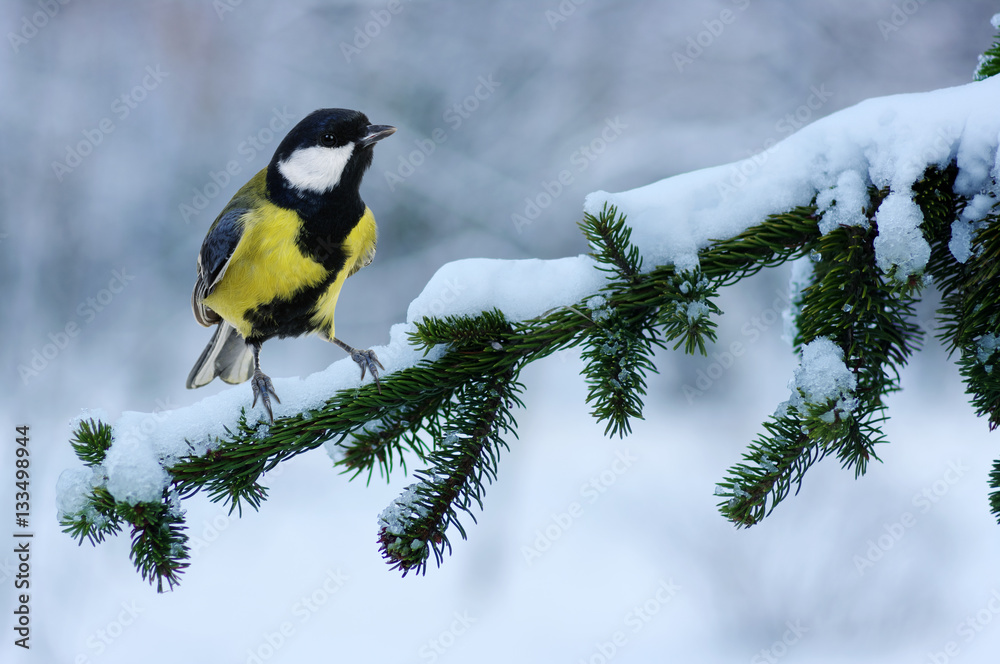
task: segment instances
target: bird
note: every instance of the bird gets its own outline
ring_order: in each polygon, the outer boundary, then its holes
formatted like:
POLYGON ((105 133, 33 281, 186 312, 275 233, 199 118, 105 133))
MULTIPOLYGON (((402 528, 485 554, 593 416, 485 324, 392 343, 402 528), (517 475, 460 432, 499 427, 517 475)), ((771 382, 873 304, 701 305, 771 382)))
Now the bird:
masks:
POLYGON ((271 423, 274 419, 270 397, 280 403, 270 378, 261 370, 260 348, 266 340, 315 333, 345 350, 360 367, 362 381, 368 370, 381 394, 378 369, 385 370, 373 351, 356 349, 335 337, 334 311, 345 280, 373 261, 378 231, 373 214, 361 198, 360 185, 365 171, 372 165, 374 144, 397 131, 393 126, 371 124, 365 114, 354 110, 334 108, 315 110, 295 125, 279 144, 269 164, 238 190, 209 228, 196 260, 197 276, 190 303, 197 323, 216 330, 187 378, 187 388, 202 387, 217 377, 232 385, 251 380, 254 409, 259 397, 271 423))

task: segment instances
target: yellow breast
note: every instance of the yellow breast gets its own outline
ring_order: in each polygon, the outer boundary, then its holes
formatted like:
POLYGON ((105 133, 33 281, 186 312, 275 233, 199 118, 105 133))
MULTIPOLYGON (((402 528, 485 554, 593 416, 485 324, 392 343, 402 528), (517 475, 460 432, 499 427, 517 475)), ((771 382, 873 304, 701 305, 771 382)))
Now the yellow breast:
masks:
MULTIPOLYGON (((243 216, 243 235, 230 260, 223 277, 210 295, 205 298, 205 304, 235 326, 243 337, 251 336, 252 329, 244 314, 259 306, 278 299, 289 300, 299 291, 319 284, 328 277, 326 267, 301 253, 296 243, 301 225, 295 212, 266 203, 243 216)), ((376 238, 376 225, 371 211, 366 207, 363 217, 347 237, 343 248, 347 257, 344 267, 315 304, 311 321, 317 332, 332 337, 334 333, 334 312, 339 293, 345 280, 373 250, 376 238)))

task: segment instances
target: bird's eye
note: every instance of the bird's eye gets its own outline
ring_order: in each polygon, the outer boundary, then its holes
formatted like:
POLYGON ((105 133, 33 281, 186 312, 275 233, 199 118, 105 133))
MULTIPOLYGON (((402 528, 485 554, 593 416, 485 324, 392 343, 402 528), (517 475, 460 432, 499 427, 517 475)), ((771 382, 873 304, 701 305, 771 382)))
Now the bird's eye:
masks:
POLYGON ((323 134, 320 138, 320 144, 325 147, 331 147, 335 146, 337 141, 336 136, 332 133, 327 132, 323 134))

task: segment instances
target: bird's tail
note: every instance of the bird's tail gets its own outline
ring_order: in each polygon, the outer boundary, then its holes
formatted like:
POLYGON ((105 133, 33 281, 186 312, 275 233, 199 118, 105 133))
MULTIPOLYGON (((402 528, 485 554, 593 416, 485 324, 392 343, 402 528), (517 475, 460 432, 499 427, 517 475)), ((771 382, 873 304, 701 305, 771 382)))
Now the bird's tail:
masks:
POLYGON ((227 383, 235 384, 247 381, 252 373, 252 350, 234 327, 225 321, 220 321, 211 340, 204 350, 187 378, 186 388, 196 388, 208 384, 217 376, 227 383))

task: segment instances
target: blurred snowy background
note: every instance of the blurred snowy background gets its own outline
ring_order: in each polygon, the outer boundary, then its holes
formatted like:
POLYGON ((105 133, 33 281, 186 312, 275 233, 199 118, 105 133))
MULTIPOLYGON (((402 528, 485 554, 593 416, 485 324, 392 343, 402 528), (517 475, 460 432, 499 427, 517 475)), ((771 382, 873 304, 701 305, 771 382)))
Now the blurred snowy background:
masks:
MULTIPOLYGON (((586 411, 577 353, 562 353, 526 370, 526 409, 481 516, 442 568, 402 581, 377 555, 376 517, 408 481, 346 482, 322 451, 306 454, 266 477, 271 496, 260 512, 232 518, 201 495, 185 503, 196 555, 178 590, 159 596, 128 562, 128 536, 81 548, 58 530, 54 498, 58 473, 77 462, 68 443, 69 420, 85 408, 152 411, 193 403, 225 386, 186 391, 183 380, 211 333, 195 324, 188 305, 196 252, 213 217, 244 181, 266 164, 282 135, 308 111, 329 106, 356 108, 400 131, 380 146, 361 192, 381 223, 376 263, 353 278, 339 300, 338 333, 356 346, 378 345, 441 263, 470 256, 555 258, 587 250, 575 224, 588 191, 629 189, 678 173, 741 159, 788 135, 790 128, 875 96, 965 84, 992 36, 993 2, 651 2, 325 2, 313 1, 120 2, 3 2, 0 270, 5 296, 0 504, 13 513, 13 426, 28 423, 32 434, 32 651, 13 647, 13 553, 1 553, 3 661, 73 662, 528 661, 595 662, 987 662, 1000 650, 1000 531, 988 512, 986 481, 996 442, 968 405, 957 372, 933 337, 902 377, 905 391, 892 397, 883 461, 857 482, 830 459, 810 470, 802 490, 751 531, 737 531, 717 514, 712 490, 786 392, 795 359, 781 338, 780 308, 789 270, 775 269, 725 292, 717 353, 740 340, 749 350, 723 371, 724 358, 661 353, 646 404, 646 418, 626 440, 606 440, 586 411), (528 225, 512 215, 535 216, 527 205, 566 169, 573 179, 528 225), (683 390, 709 371, 715 377, 703 396, 688 400, 683 390)), ((271 376, 305 375, 343 357, 338 348, 313 338, 268 342, 265 352, 271 376)))

